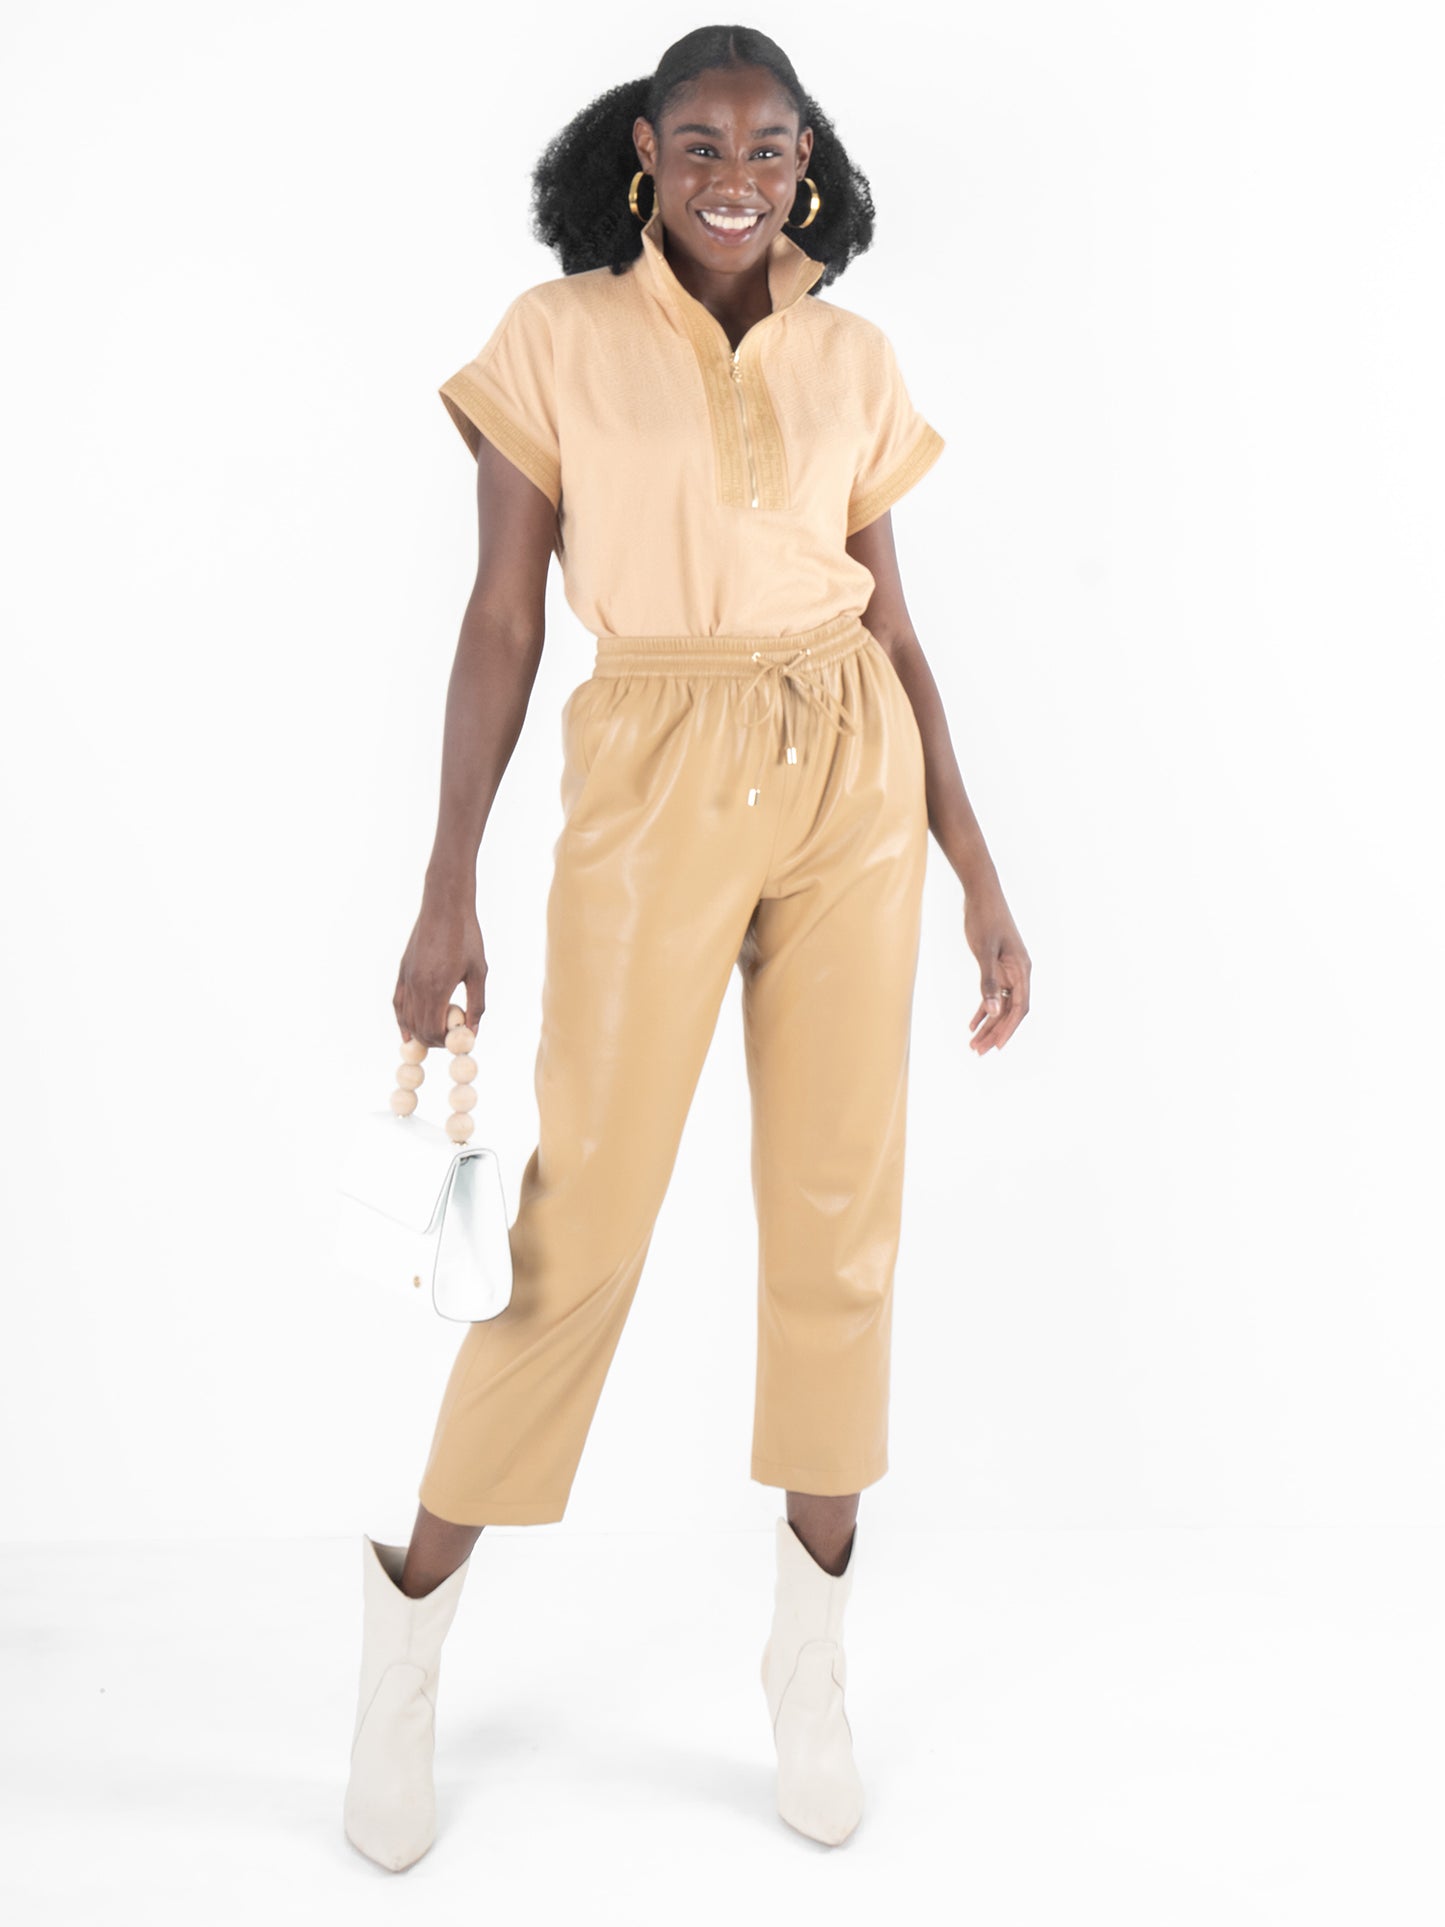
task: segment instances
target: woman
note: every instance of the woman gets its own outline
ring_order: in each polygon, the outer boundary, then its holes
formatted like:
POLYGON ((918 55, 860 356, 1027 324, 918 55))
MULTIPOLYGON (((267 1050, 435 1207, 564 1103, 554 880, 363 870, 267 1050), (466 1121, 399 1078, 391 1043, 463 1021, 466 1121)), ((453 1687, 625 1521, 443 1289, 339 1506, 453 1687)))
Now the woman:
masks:
POLYGON ((437 840, 393 1002, 406 1048, 443 1044, 465 981, 468 1029, 481 1018, 486 962, 475 910, 475 865, 483 824, 520 730, 543 643, 544 586, 552 553, 561 559, 568 602, 597 642, 595 666, 564 707, 563 827, 554 852, 537 1091, 541 1124, 512 1229, 513 1300, 499 1317, 469 1326, 443 1397, 409 1547, 363 1542, 365 1647, 344 1824, 353 1844, 388 1868, 408 1866, 432 1843, 434 1708, 441 1645, 484 1524, 559 1521, 636 1285, 731 969, 742 973, 760 1251, 753 1479, 787 1493, 776 1527, 777 1582, 761 1677, 778 1755, 778 1810, 799 1831, 834 1844, 857 1825, 862 1797, 843 1700, 842 1618, 855 1567, 858 1495, 886 1471, 890 1312, 901 1197, 910 1019, 929 828, 964 886, 964 934, 983 971, 972 1049, 1002 1049, 1028 1010, 1030 965, 960 779, 939 698, 904 604, 888 513, 944 446, 910 401, 888 340, 876 325, 817 296, 873 238, 868 187, 776 43, 754 30, 711 26, 672 45, 653 76, 604 93, 553 140, 536 170, 537 234, 557 250, 565 273, 517 296, 478 355, 440 391, 477 464, 481 556, 450 683, 437 840))

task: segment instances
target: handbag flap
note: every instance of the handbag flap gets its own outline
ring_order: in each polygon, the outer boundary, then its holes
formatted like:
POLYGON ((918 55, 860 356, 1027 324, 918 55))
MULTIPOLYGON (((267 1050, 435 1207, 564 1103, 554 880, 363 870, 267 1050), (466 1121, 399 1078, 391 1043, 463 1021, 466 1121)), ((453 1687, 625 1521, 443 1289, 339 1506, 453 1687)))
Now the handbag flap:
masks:
POLYGON ((481 1147, 471 1150, 452 1141, 442 1128, 413 1114, 402 1118, 388 1110, 367 1112, 352 1131, 337 1171, 337 1187, 342 1194, 419 1233, 428 1232, 435 1224, 459 1163, 483 1153, 481 1147))
POLYGON ((492 1150, 481 1149, 458 1163, 444 1209, 433 1276, 433 1301, 436 1310, 444 1316, 476 1322, 496 1316, 510 1301, 513 1273, 508 1217, 497 1158, 492 1150))

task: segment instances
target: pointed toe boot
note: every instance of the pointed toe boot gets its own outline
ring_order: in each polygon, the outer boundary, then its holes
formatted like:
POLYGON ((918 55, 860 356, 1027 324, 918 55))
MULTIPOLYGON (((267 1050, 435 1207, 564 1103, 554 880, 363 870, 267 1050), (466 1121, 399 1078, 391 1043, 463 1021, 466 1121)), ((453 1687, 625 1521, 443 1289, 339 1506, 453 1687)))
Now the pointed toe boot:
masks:
POLYGON ((359 1691, 343 1817, 346 1836, 364 1855, 390 1871, 400 1871, 417 1861, 433 1843, 437 1826, 433 1770, 436 1701, 442 1644, 456 1612, 470 1559, 424 1597, 413 1599, 399 1589, 407 1548, 380 1544, 363 1535, 363 1636, 359 1691))
POLYGON ((772 1629, 763 1653, 761 1674, 777 1752, 777 1802, 780 1815, 793 1828, 826 1845, 836 1845, 848 1837, 862 1816, 863 1789, 853 1756, 852 1733, 845 1709, 846 1659, 842 1643, 842 1624, 856 1562, 857 1528, 844 1572, 835 1576, 817 1564, 784 1515, 775 1522, 776 1582, 772 1629))

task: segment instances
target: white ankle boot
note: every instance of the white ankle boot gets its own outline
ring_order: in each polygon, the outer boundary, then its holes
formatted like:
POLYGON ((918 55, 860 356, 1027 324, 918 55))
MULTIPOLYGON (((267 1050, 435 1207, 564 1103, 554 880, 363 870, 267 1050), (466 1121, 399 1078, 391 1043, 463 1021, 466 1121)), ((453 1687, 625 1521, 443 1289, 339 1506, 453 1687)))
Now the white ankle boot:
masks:
POLYGON ((435 1705, 442 1644, 457 1608, 470 1558, 429 1594, 413 1600, 399 1589, 407 1548, 381 1544, 362 1536, 364 1628, 358 1704, 344 1808, 344 1829, 353 1846, 388 1870, 402 1870, 424 1855, 435 1837, 435 1801, 433 1775, 435 1705))
POLYGON ((777 1796, 779 1813, 792 1827, 825 1844, 837 1844, 847 1837, 861 1818, 864 1791, 853 1759, 851 1729, 845 1712, 846 1660, 842 1644, 842 1624, 856 1562, 857 1528, 844 1574, 834 1576, 818 1565, 784 1516, 777 1518, 775 1532, 777 1571, 773 1627, 763 1653, 762 1675, 778 1756, 777 1796))

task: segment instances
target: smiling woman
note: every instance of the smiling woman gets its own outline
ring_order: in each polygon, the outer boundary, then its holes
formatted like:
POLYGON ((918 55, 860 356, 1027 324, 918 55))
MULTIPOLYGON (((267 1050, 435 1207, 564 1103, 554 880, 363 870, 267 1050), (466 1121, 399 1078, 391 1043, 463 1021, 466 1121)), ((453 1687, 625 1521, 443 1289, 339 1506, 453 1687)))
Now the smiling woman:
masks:
POLYGON ((555 516, 551 537, 569 604, 591 635, 788 636, 849 613, 862 619, 878 583, 847 541, 893 506, 939 458, 944 438, 913 405, 888 337, 873 321, 820 297, 820 289, 872 240, 872 211, 865 184, 810 101, 801 107, 770 67, 733 61, 675 85, 651 118, 620 97, 611 111, 626 120, 631 176, 612 175, 609 206, 596 210, 583 255, 572 226, 598 192, 596 151, 610 148, 589 109, 549 147, 538 168, 538 229, 570 262, 569 272, 516 295, 475 357, 441 385, 441 397, 472 453, 485 436, 544 492, 555 516))
POLYGON ((536 1085, 540 1127, 510 1232, 513 1290, 506 1309, 466 1331, 440 1402, 409 1547, 363 1540, 366 1599, 362 1684, 346 1812, 347 1835, 382 1866, 406 1866, 431 1844, 434 1664, 472 1548, 485 1525, 559 1522, 642 1271, 698 1078, 735 968, 741 977, 758 1226, 757 1347, 750 1476, 787 1494, 775 1527, 774 1615, 759 1669, 777 1761, 777 1811, 795 1830, 832 1845, 858 1825, 863 1799, 844 1702, 843 1615, 856 1563, 859 1493, 886 1474, 893 1287, 900 1228, 912 1009, 930 828, 966 888, 966 932, 984 970, 976 1050, 1000 1046, 1026 1011, 1028 964, 957 771, 936 693, 904 606, 887 516, 940 457, 944 438, 914 404, 884 330, 820 294, 873 239, 869 188, 776 43, 747 28, 703 27, 668 48, 655 74, 600 95, 549 144, 535 172, 536 229, 564 270, 512 296, 477 353, 440 385, 443 404, 477 464, 480 558, 449 688, 438 830, 422 904, 392 999, 404 1042, 440 1043, 456 983, 467 984, 466 1026, 480 1022, 486 964, 475 911, 477 850, 543 648, 546 574, 555 552, 569 604, 596 642, 592 668, 563 708, 562 826, 554 851, 536 1085))

